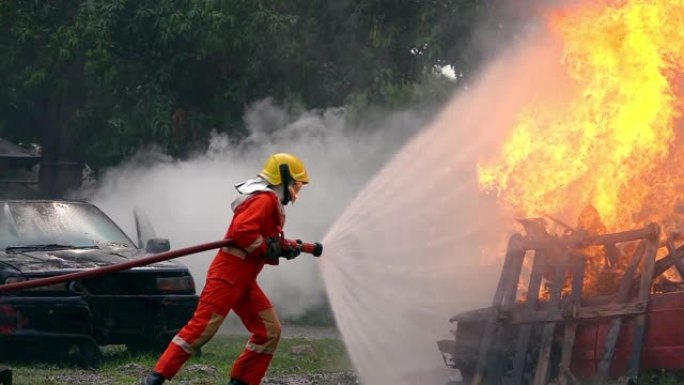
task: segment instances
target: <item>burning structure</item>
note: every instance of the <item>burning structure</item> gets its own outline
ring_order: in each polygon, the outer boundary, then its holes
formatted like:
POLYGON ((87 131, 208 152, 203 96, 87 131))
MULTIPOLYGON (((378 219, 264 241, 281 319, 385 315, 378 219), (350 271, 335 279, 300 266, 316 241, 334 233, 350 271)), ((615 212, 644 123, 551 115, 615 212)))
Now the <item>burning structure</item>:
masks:
MULTIPOLYGON (((468 384, 497 384, 506 379, 507 383, 543 385, 553 379, 562 384, 579 384, 579 380, 591 378, 608 379, 616 376, 635 382, 641 368, 681 368, 684 354, 684 331, 676 327, 684 310, 684 290, 662 275, 673 266, 679 275, 684 276, 684 247, 675 248, 673 240, 660 241, 660 227, 654 224, 631 231, 598 235, 576 230, 559 237, 540 230, 540 221, 523 221, 527 232, 511 236, 501 277, 491 307, 456 315, 449 321, 458 323, 454 340, 439 341, 439 345, 448 366, 458 368, 468 384), (592 293, 597 277, 590 273, 598 256, 597 250, 601 250, 606 270, 611 270, 617 279, 611 293, 592 293), (608 258, 629 263, 608 265, 608 258), (657 260, 659 249, 667 250, 666 256, 657 260)), ((601 290, 609 290, 605 284, 601 290)))
POLYGON ((552 220, 528 219, 521 221, 524 232, 511 237, 492 307, 456 315, 450 321, 458 323, 454 341, 440 341, 439 346, 449 365, 459 368, 468 384, 500 383, 544 385, 553 380, 565 385, 587 378, 606 379, 620 377, 625 383, 634 382, 642 368, 684 368, 684 332, 677 326, 684 309, 684 277, 683 248, 680 244, 683 223, 684 168, 681 148, 684 137, 681 115, 684 104, 684 2, 660 0, 579 1, 547 13, 547 28, 558 42, 561 68, 558 83, 522 110, 517 124, 496 158, 479 164, 479 179, 482 190, 497 195, 500 202, 525 218, 544 217, 552 220), (568 225, 555 218, 578 218, 577 225, 568 225))

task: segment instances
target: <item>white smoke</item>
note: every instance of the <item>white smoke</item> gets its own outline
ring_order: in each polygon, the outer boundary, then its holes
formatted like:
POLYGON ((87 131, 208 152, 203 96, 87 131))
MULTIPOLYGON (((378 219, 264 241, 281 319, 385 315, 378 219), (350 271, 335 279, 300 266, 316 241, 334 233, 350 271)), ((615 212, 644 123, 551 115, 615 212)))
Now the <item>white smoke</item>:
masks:
MULTIPOLYGON (((525 105, 536 98, 559 94, 560 73, 558 43, 544 37, 510 50, 488 66, 470 88, 459 93, 446 107, 438 117, 394 156, 363 189, 326 236, 327 254, 321 265, 336 319, 358 373, 365 385, 406 385, 418 383, 412 375, 443 366, 436 343, 440 339, 451 338, 449 318, 456 313, 490 305, 498 279, 506 240, 514 232, 512 214, 501 209, 494 198, 478 191, 477 163, 492 158, 516 123, 519 113, 525 105)), ((440 383, 426 380, 419 383, 440 383)))
MULTIPOLYGON (((114 219, 133 238, 136 234, 132 211, 138 207, 149 217, 158 237, 169 238, 174 249, 223 238, 232 217, 230 203, 237 195, 233 185, 255 176, 269 155, 275 152, 289 152, 301 157, 308 169, 311 183, 304 187, 297 202, 286 207, 287 220, 285 227, 286 237, 319 242, 343 209, 387 158, 413 133, 423 125, 425 119, 420 114, 409 112, 395 113, 367 131, 349 126, 341 109, 310 111, 293 116, 269 99, 255 103, 247 111, 244 119, 250 133, 249 138, 235 145, 223 134, 214 135, 207 151, 188 160, 175 160, 154 149, 141 152, 127 162, 105 173, 88 198, 114 219)), ((306 254, 292 261, 281 261, 280 266, 265 268, 258 280, 282 317, 294 317, 319 306, 325 301, 325 291, 318 268, 319 261, 306 254)), ((179 259, 188 266, 200 290, 204 283, 206 272, 215 252, 207 252, 179 259)))

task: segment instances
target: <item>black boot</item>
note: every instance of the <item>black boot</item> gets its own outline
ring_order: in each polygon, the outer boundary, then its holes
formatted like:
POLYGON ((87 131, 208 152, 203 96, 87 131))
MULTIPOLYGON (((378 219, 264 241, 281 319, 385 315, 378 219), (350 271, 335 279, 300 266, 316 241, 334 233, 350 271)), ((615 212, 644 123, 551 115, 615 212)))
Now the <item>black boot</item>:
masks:
POLYGON ((240 380, 232 378, 228 384, 229 385, 248 385, 248 384, 240 380))
POLYGON ((164 383, 165 379, 161 374, 154 372, 152 372, 145 377, 141 379, 141 381, 140 385, 161 385, 164 383))

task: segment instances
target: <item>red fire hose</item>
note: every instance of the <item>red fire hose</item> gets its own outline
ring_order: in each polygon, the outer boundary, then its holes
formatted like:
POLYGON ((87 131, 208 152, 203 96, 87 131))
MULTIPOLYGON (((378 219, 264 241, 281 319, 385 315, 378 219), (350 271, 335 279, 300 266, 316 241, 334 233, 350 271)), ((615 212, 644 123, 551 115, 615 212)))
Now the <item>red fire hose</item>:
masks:
MULTIPOLYGON (((89 278, 117 272, 136 267, 147 265, 213 249, 234 246, 234 241, 231 239, 226 239, 197 245, 161 253, 121 263, 83 271, 37 279, 0 285, 0 293, 50 285, 67 281, 89 278)), ((299 247, 302 252, 312 254, 317 257, 321 255, 323 246, 319 243, 299 243, 299 247)))

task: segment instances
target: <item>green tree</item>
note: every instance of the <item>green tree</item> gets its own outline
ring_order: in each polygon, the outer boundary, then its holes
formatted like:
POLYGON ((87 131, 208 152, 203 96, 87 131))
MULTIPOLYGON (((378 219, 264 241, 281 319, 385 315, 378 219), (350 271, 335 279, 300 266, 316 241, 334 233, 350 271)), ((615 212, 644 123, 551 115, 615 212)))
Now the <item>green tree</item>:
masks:
MULTIPOLYGON (((96 167, 114 165, 140 147, 154 142, 173 155, 182 156, 203 143, 214 128, 237 138, 244 134, 242 116, 246 105, 265 97, 306 108, 351 105, 400 105, 411 100, 411 95, 425 95, 424 80, 433 76, 435 67, 452 64, 465 74, 481 59, 468 47, 479 21, 494 10, 501 1, 461 0, 336 0, 74 0, 54 2, 18 0, 0 1, 0 135, 19 141, 41 141, 46 162, 84 161, 96 167)), ((48 183, 55 183, 56 175, 46 175, 48 183)))
POLYGON ((64 139, 65 134, 60 128, 70 124, 85 96, 83 70, 85 60, 78 47, 79 41, 74 30, 64 25, 78 13, 79 7, 75 2, 54 3, 25 1, 16 3, 4 2, 0 3, 0 85, 4 101, 0 107, 3 117, 0 126, 0 133, 16 140, 40 141, 42 145, 41 181, 45 186, 58 187, 60 183, 67 183, 69 176, 51 172, 63 159, 59 154, 70 153, 75 160, 79 157, 78 148, 73 146, 73 142, 64 139))

